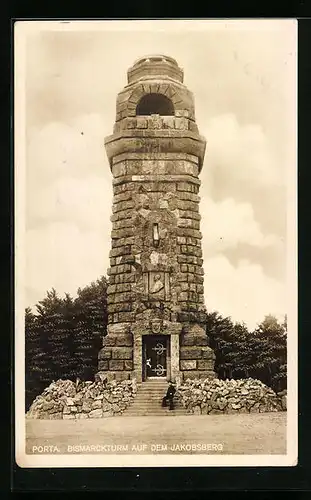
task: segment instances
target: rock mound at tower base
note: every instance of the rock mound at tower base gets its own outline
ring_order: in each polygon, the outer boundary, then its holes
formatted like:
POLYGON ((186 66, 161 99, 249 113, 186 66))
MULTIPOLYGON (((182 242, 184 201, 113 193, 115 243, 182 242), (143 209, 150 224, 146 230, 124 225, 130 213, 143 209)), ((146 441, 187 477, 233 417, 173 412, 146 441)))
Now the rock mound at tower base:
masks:
POLYGON ((178 396, 179 400, 189 413, 196 414, 223 414, 246 413, 254 413, 286 411, 286 390, 278 394, 258 380, 249 378, 236 380, 232 379, 222 380, 217 379, 195 380, 186 380, 178 389, 178 396))
POLYGON ((26 415, 26 418, 33 419, 74 419, 99 418, 117 415, 121 415, 134 398, 137 391, 136 380, 114 381, 109 382, 103 381, 94 382, 90 381, 75 383, 69 380, 58 380, 52 383, 44 390, 42 394, 36 397, 26 415))

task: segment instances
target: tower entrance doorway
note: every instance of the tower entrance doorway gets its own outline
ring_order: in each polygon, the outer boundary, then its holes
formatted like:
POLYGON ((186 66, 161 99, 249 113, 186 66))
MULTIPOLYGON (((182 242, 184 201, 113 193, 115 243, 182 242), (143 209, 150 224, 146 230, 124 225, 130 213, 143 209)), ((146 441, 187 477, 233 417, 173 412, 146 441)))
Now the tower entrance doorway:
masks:
POLYGON ((169 347, 169 336, 145 335, 147 336, 143 336, 143 380, 150 378, 167 378, 167 362, 169 347))

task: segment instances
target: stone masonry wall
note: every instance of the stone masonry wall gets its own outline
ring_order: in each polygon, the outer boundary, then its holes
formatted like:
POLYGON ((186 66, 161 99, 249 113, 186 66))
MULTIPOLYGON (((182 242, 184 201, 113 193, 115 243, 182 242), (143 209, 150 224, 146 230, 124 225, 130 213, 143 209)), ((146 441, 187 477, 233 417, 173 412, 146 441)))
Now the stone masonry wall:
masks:
POLYGON ((25 417, 29 419, 75 419, 98 418, 121 415, 128 406, 133 400, 136 395, 137 391, 136 381, 134 380, 120 382, 112 381, 111 382, 103 381, 99 378, 96 382, 81 382, 77 384, 69 380, 60 380, 53 382, 44 390, 42 394, 36 397, 25 417))
POLYGON ((124 118, 116 123, 114 127, 114 132, 116 133, 125 130, 130 130, 134 129, 143 130, 157 130, 161 129, 168 130, 172 129, 177 130, 189 130, 198 133, 198 128, 196 122, 191 119, 190 116, 189 111, 185 110, 179 110, 175 112, 175 116, 162 116, 158 115, 148 116, 140 116, 124 118))
POLYGON ((105 146, 113 178, 113 197, 109 284, 107 291, 108 313, 108 333, 103 342, 103 348, 99 354, 99 371, 106 373, 111 372, 116 379, 129 378, 140 371, 142 335, 156 334, 172 335, 172 345, 176 346, 174 356, 180 371, 190 377, 214 377, 213 362, 215 357, 207 342, 205 331, 204 278, 200 225, 199 202, 199 173, 202 167, 205 149, 205 139, 199 135, 195 119, 193 95, 183 83, 183 73, 175 60, 166 56, 141 58, 128 72, 128 83, 117 96, 116 119, 112 135, 105 138, 105 146), (169 116, 161 116, 156 113, 144 116, 136 114, 142 98, 148 98, 148 94, 159 94, 170 100, 174 114, 169 116))
POLYGON ((217 379, 211 380, 186 380, 178 389, 176 396, 182 405, 192 414, 219 414, 252 413, 286 411, 286 393, 276 394, 273 390, 262 383, 261 381, 249 378, 241 380, 221 380, 217 379))
POLYGON ((112 223, 112 248, 110 254, 109 285, 107 292, 108 296, 108 323, 135 322, 137 310, 142 306, 141 302, 148 302, 149 291, 144 285, 142 273, 156 271, 169 273, 168 292, 167 297, 159 297, 158 302, 167 302, 172 312, 173 318, 166 318, 184 322, 195 321, 202 323, 205 319, 202 256, 198 191, 199 187, 197 158, 186 155, 180 155, 168 160, 167 155, 153 154, 151 159, 143 159, 138 155, 132 154, 126 159, 115 159, 112 169, 114 177, 114 191, 112 223), (155 246, 152 235, 153 224, 158 224, 159 236, 159 244, 155 246))
POLYGON ((116 378, 129 378, 133 365, 133 341, 131 333, 131 324, 141 321, 141 333, 146 333, 145 320, 157 319, 181 324, 180 333, 180 370, 188 377, 202 377, 215 376, 213 370, 214 354, 208 346, 204 323, 206 318, 204 305, 203 266, 200 225, 199 199, 198 159, 193 155, 155 153, 144 156, 135 153, 115 157, 112 165, 114 198, 111 218, 112 224, 112 247, 110 253, 109 285, 107 291, 109 335, 104 339, 104 347, 99 355, 99 370, 104 371, 116 371, 116 378), (163 293, 154 299, 150 297, 147 280, 150 273, 160 273, 166 281, 163 293), (159 242, 155 247, 152 229, 154 224, 158 224, 159 242))

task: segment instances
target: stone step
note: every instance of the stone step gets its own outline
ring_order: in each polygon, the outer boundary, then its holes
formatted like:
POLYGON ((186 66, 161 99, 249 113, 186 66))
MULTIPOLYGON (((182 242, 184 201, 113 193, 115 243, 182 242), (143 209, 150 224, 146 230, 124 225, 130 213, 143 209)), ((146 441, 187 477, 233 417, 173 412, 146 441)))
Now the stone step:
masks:
POLYGON ((161 412, 149 411, 140 411, 130 412, 128 411, 123 414, 123 416, 128 417, 147 416, 157 416, 161 417, 162 416, 182 416, 187 415, 187 413, 179 411, 171 410, 172 411, 164 412, 166 411, 161 412))
POLYGON ((164 395, 160 394, 162 395, 157 394, 155 395, 142 394, 138 394, 134 399, 135 400, 142 400, 155 401, 157 400, 162 401, 164 395))
MULTIPOLYGON (((158 405, 162 406, 162 398, 158 399, 154 399, 138 398, 137 399, 135 398, 132 403, 132 405, 140 403, 139 404, 158 405)), ((179 401, 174 401, 174 405, 182 407, 181 403, 177 402, 179 401)))
MULTIPOLYGON (((128 408, 134 409, 132 408, 146 408, 155 409, 160 408, 160 409, 164 407, 159 404, 138 403, 134 403, 128 408)), ((174 408, 182 410, 185 408, 183 406, 179 406, 174 404, 174 408)), ((166 406, 165 408, 168 408, 168 406, 166 406)))
POLYGON ((168 386, 167 380, 163 380, 154 379, 142 383, 137 386, 137 393, 132 403, 123 413, 124 416, 163 416, 186 415, 187 413, 185 408, 178 401, 174 400, 174 410, 171 410, 167 407, 162 408, 162 400, 166 393, 168 386))

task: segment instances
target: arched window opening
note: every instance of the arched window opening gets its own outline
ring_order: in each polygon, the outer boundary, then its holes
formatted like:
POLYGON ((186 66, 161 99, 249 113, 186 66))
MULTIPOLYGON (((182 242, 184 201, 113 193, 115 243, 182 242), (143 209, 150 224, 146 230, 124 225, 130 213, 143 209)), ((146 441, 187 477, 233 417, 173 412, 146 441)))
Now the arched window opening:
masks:
POLYGON ((162 94, 152 93, 143 96, 140 100, 137 106, 136 111, 136 115, 145 115, 158 114, 162 116, 168 116, 174 115, 174 108, 173 104, 169 98, 162 94))

